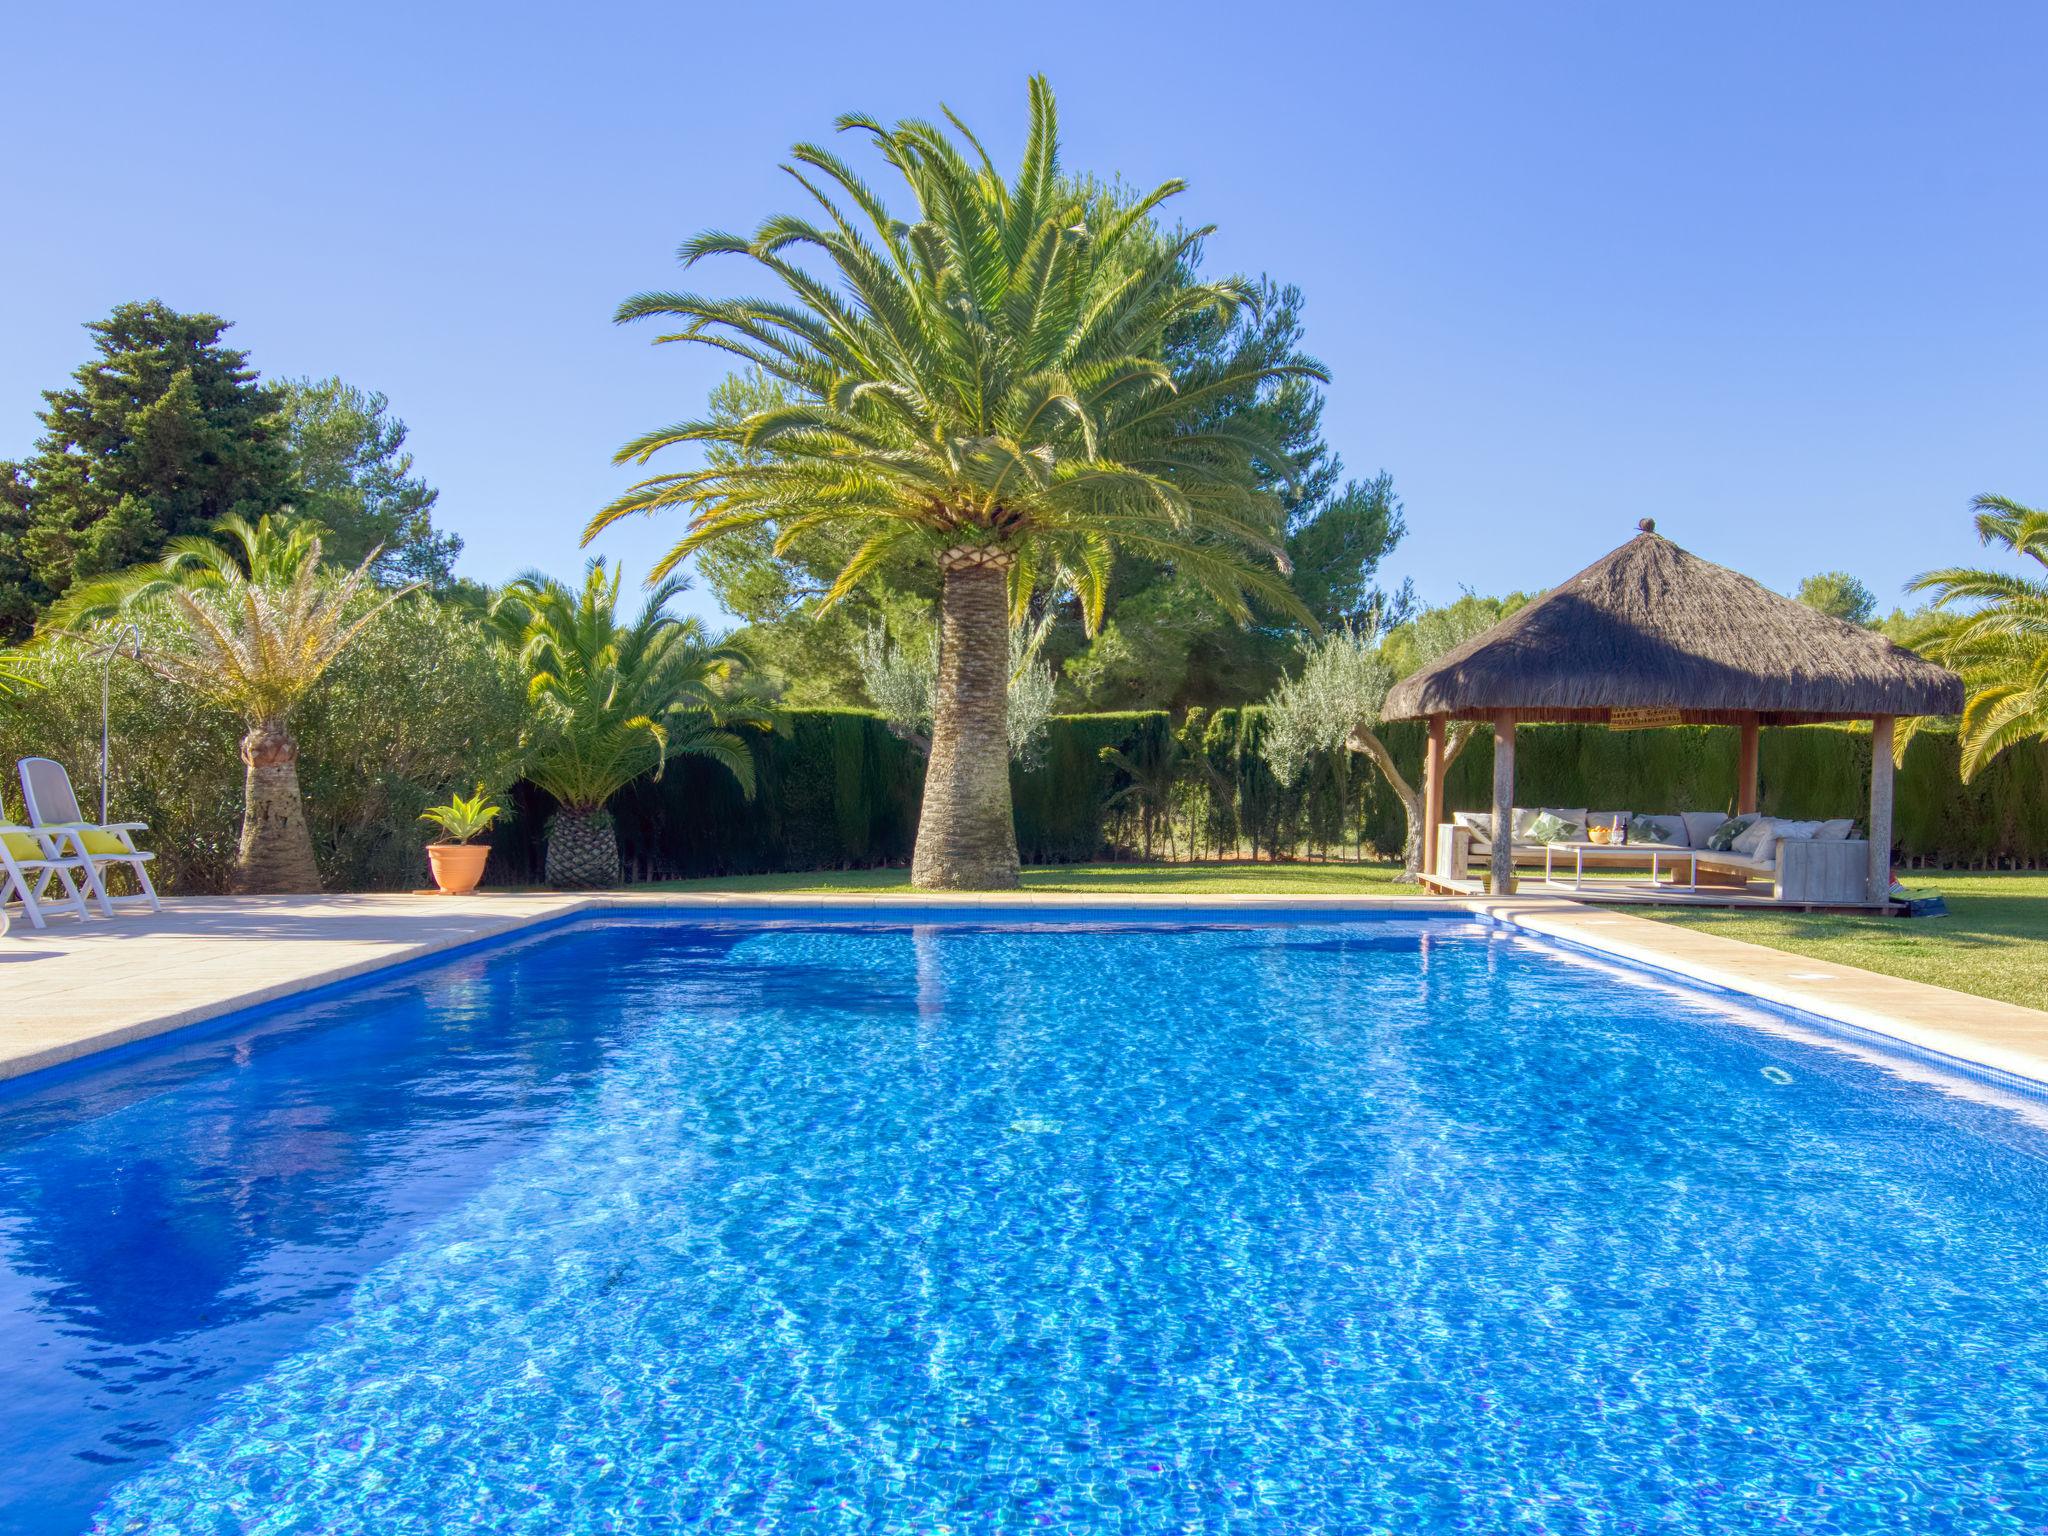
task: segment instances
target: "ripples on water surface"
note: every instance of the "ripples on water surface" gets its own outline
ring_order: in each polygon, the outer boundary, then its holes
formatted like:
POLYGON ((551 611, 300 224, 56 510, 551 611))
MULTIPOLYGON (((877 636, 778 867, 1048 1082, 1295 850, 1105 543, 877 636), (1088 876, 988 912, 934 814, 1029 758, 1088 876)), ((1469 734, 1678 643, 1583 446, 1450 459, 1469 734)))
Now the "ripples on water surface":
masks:
POLYGON ((2027 1102, 1933 1085, 1792 1037, 1759 1015, 1446 920, 1372 919, 1258 922, 624 923, 573 930, 0 1096, 0 1530, 121 1533, 762 1532, 2011 1532, 2048 1530, 2048 1142, 2027 1102))

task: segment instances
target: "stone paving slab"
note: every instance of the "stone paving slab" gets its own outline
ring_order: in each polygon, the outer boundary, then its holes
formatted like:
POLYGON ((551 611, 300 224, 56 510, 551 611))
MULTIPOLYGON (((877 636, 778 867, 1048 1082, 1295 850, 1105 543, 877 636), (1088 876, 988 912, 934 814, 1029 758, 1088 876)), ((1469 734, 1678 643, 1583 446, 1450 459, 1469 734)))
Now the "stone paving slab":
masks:
POLYGON ((581 899, 550 895, 494 895, 458 898, 394 895, 304 897, 191 897, 166 899, 162 914, 132 911, 86 923, 54 916, 42 931, 18 921, 0 943, 0 1079, 13 1077, 203 1020, 517 929, 585 906, 581 899))
POLYGON ((1951 1060, 2048 1086, 2048 1014, 1546 896, 1506 898, 1154 893, 849 894, 624 892, 587 896, 493 893, 460 898, 397 894, 263 898, 172 898, 160 916, 132 913, 84 924, 57 918, 42 932, 19 925, 0 944, 0 1080, 323 985, 582 912, 671 910, 898 909, 1398 910, 1417 913, 1466 911, 1524 931, 1807 1012, 1951 1060))

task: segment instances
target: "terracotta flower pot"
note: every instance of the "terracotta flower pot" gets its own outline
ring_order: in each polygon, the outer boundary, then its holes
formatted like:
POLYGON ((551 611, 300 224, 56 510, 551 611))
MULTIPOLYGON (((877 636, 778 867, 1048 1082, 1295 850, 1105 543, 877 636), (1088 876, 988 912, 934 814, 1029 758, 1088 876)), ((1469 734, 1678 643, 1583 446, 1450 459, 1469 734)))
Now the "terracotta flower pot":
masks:
POLYGON ((434 877, 440 891, 445 894, 463 894, 473 891, 479 883, 490 850, 487 844, 434 843, 427 846, 427 852, 434 877))

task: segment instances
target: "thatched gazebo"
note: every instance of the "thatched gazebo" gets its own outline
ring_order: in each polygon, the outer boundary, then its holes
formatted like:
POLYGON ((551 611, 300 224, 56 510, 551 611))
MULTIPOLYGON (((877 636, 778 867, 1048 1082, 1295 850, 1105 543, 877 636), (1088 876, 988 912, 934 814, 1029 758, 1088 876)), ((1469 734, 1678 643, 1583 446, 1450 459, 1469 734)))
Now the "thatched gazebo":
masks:
POLYGON ((1867 719, 1873 722, 1873 762, 1869 818, 1868 891, 1871 904, 1884 902, 1890 879, 1894 720, 1900 716, 1956 714, 1964 704, 1961 679, 1868 629, 1834 619, 1677 547, 1644 520, 1638 536, 1498 624, 1397 684, 1387 696, 1384 715, 1428 720, 1424 805, 1424 868, 1436 869, 1435 841, 1443 815, 1445 735, 1450 719, 1491 723, 1495 741, 1491 876, 1495 893, 1513 890, 1514 738, 1519 722, 1592 721, 1637 728, 1684 724, 1725 724, 1740 727, 1738 812, 1756 810, 1759 727, 1867 719))

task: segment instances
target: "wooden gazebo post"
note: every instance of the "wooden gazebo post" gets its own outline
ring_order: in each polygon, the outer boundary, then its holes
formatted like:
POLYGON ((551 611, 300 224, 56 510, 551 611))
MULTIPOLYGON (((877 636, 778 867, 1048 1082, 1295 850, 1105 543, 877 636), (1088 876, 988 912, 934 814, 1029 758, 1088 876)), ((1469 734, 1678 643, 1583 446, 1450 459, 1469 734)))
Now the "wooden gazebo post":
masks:
POLYGON ((1494 744, 1493 815, 1491 836, 1490 889, 1494 896, 1513 895, 1515 886, 1513 868, 1513 828, 1515 717, 1510 711, 1497 711, 1493 716, 1494 744))
POLYGON ((1426 877, 1439 873, 1436 843, 1443 816, 1447 717, 1441 713, 1429 716, 1424 768, 1423 820, 1420 845, 1422 872, 1426 877))
POLYGON ((1760 734, 1758 718, 1753 714, 1740 724, 1736 814, 1753 814, 1758 810, 1759 794, 1759 742, 1760 734))
POLYGON ((1891 879, 1892 826, 1894 802, 1894 770, 1893 759, 1895 716, 1880 715, 1873 718, 1872 743, 1871 792, 1868 825, 1868 867, 1867 900, 1874 905, 1888 903, 1891 879))

